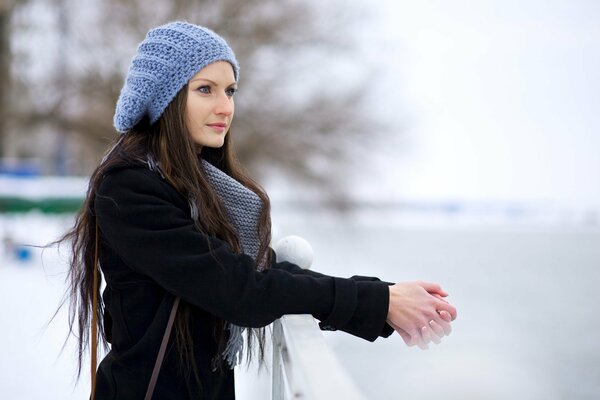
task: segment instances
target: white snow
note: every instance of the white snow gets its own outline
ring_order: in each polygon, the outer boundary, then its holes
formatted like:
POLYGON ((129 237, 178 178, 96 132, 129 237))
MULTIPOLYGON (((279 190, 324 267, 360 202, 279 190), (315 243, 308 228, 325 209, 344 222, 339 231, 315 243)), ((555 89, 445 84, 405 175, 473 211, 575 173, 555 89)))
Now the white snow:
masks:
POLYGON ((36 200, 50 198, 83 198, 87 189, 89 177, 58 177, 54 176, 32 177, 18 177, 14 176, 0 175, 0 197, 17 197, 32 200, 36 200))

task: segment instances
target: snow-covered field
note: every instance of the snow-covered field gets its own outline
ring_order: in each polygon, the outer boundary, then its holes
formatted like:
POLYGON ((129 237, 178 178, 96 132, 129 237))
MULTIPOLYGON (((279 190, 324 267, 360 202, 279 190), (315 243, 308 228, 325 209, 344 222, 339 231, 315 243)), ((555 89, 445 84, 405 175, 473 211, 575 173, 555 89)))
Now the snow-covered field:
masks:
MULTIPOLYGON (((339 276, 370 275, 393 281, 420 279, 438 281, 448 290, 459 311, 452 335, 426 352, 406 347, 398 336, 369 343, 338 332, 325 332, 326 339, 367 398, 380 400, 404 398, 437 399, 592 399, 600 397, 600 342, 596 333, 600 328, 600 314, 596 312, 598 301, 595 294, 600 283, 600 232, 594 228, 525 227, 506 224, 492 228, 477 225, 423 227, 369 222, 307 214, 282 216, 275 207, 275 238, 296 233, 309 240, 315 251, 314 269, 339 276)), ((0 214, 0 341, 3 345, 0 360, 0 399, 83 399, 89 395, 89 370, 84 369, 79 385, 75 386, 75 360, 72 341, 60 352, 67 333, 66 308, 62 309, 54 320, 48 324, 63 295, 68 250, 14 247, 19 243, 42 245, 54 240, 71 225, 73 217, 29 213, 12 215, 0 214)), ((237 372, 238 399, 268 399, 268 395, 256 388, 256 375, 237 372)), ((263 374, 262 387, 268 387, 268 374, 263 374)))
POLYGON ((79 385, 75 387, 74 341, 69 342, 61 354, 61 348, 68 332, 66 308, 62 309, 50 324, 50 320, 57 309, 65 289, 64 282, 66 269, 64 263, 68 253, 65 249, 62 259, 54 247, 45 250, 23 246, 20 251, 30 251, 28 259, 13 248, 10 242, 23 244, 44 245, 57 238, 72 223, 72 216, 50 216, 34 213, 22 215, 0 215, 0 236, 3 240, 0 250, 0 343, 4 344, 0 360, 0 399, 83 399, 89 396, 89 371, 84 369, 79 385))

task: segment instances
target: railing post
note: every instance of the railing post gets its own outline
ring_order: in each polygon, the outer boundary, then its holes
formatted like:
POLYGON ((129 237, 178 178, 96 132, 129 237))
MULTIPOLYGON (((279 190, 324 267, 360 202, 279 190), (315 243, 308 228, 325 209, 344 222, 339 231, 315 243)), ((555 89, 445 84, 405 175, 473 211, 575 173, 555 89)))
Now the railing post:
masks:
POLYGON ((365 400, 352 380, 343 369, 332 352, 327 345, 324 338, 313 317, 309 315, 287 315, 274 322, 273 329, 272 400, 284 400, 299 399, 322 400, 342 399, 347 400, 365 400))
POLYGON ((273 325, 273 330, 272 373, 273 374, 272 381, 272 400, 284 400, 284 386, 283 382, 284 378, 283 374, 282 347, 283 346, 282 339, 282 329, 280 320, 276 320, 273 325))

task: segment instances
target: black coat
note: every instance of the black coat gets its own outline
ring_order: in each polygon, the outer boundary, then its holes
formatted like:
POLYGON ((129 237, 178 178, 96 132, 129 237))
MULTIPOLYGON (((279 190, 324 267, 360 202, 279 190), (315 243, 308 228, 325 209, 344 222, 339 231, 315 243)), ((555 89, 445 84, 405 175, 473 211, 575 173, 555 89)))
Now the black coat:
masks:
POLYGON ((105 331, 111 343, 111 350, 99 365, 97 376, 96 399, 143 399, 174 300, 177 296, 191 309, 190 327, 194 341, 193 351, 202 384, 199 388, 194 379, 181 371, 173 335, 154 391, 154 399, 235 399, 233 371, 226 368, 212 372, 211 361, 218 352, 213 330, 219 318, 244 327, 264 327, 285 314, 311 314, 321 321, 321 329, 342 330, 370 341, 380 336, 389 336, 393 331, 386 322, 389 298, 388 284, 375 278, 357 277, 342 279, 304 270, 290 263, 274 263, 266 272, 256 272, 254 261, 248 256, 234 253, 225 242, 200 232, 193 223, 187 201, 157 173, 142 166, 121 165, 107 172, 98 189, 95 205, 100 231, 100 265, 107 283, 103 296, 105 304, 105 331))

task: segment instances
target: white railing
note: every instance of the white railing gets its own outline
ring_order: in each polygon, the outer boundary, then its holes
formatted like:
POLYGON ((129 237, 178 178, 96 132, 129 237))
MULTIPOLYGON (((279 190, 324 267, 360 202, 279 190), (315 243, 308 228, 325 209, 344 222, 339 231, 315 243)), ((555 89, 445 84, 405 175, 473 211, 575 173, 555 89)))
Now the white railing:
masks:
POLYGON ((346 373, 333 353, 326 343, 323 335, 312 316, 308 315, 287 315, 274 322, 273 329, 273 361, 272 400, 289 400, 293 399, 324 400, 342 399, 347 400, 361 400, 365 399, 352 380, 346 373))

